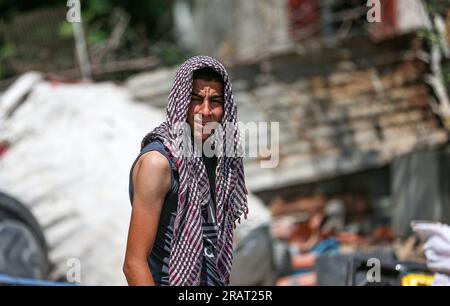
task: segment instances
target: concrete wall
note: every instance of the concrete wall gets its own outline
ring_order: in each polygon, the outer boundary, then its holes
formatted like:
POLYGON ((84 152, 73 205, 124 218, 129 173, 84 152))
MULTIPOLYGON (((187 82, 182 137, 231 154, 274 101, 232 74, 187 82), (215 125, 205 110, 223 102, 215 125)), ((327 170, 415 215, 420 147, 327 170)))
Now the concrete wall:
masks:
POLYGON ((288 32, 288 26, 287 13, 288 5, 286 0, 248 0, 244 1, 234 0, 225 1, 217 0, 176 0, 174 7, 174 20, 176 35, 180 44, 197 52, 219 57, 223 60, 243 61, 264 55, 268 52, 275 52, 285 50, 291 44, 288 32))

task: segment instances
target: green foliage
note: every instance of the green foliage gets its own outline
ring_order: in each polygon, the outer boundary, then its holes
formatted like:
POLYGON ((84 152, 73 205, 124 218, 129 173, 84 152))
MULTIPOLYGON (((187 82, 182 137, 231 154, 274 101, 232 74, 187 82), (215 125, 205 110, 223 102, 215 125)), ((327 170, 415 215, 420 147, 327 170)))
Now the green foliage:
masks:
POLYGON ((431 46, 435 45, 440 44, 440 42, 439 33, 433 29, 423 29, 418 32, 418 38, 428 45, 431 46))
POLYGON ((440 14, 446 14, 450 7, 450 0, 427 0, 423 2, 426 4, 426 8, 429 13, 433 15, 440 14))
POLYGON ((59 37, 65 38, 72 37, 73 33, 73 29, 71 24, 68 22, 62 22, 59 27, 58 34, 61 36, 59 37))
POLYGON ((5 44, 0 45, 0 78, 4 77, 6 74, 4 62, 6 60, 11 56, 14 54, 14 46, 12 43, 8 42, 4 43, 5 44))
POLYGON ((3 60, 7 58, 13 54, 14 52, 14 46, 12 43, 6 42, 0 49, 0 60, 3 60))
POLYGON ((101 32, 100 34, 96 33, 92 34, 93 41, 104 39, 105 34, 110 34, 116 24, 111 18, 115 11, 119 9, 126 12, 130 17, 130 28, 143 27, 148 38, 152 40, 159 40, 164 36, 170 40, 171 37, 167 37, 167 33, 171 33, 171 1, 163 0, 129 1, 125 0, 85 0, 81 2, 82 14, 82 18, 86 28, 87 32, 101 32))
POLYGON ((174 45, 169 45, 164 47, 163 47, 156 51, 156 56, 160 59, 163 64, 171 66, 174 65, 178 64, 184 61, 193 55, 191 52, 180 49, 178 46, 174 45))
MULTIPOLYGON (((101 46, 107 42, 119 20, 120 13, 124 12, 130 16, 129 25, 122 38, 122 43, 120 50, 116 50, 115 55, 116 58, 129 58, 146 56, 150 54, 155 55, 160 59, 162 63, 169 64, 179 63, 180 59, 184 59, 183 53, 174 43, 172 35, 172 5, 171 1, 163 0, 130 1, 122 0, 82 0, 81 4, 82 12, 82 18, 89 47, 101 46)), ((63 29, 60 33, 72 33, 63 29)))
MULTIPOLYGON (((125 12, 129 18, 129 22, 118 47, 108 51, 107 55, 100 57, 105 61, 113 61, 143 57, 154 55, 161 58, 161 62, 170 64, 181 60, 176 57, 184 58, 183 52, 177 48, 172 33, 172 0, 150 0, 140 1, 118 0, 81 0, 81 13, 84 31, 90 52, 95 52, 102 49, 108 41, 117 25, 121 13, 125 12)), ((64 9, 68 0, 47 0, 43 2, 24 0, 0 0, 0 14, 0 24, 8 25, 19 16, 36 10, 57 8, 64 9)), ((5 75, 9 60, 4 64, 6 59, 14 57, 19 48, 13 48, 10 42, 5 41, 0 28, 0 78, 14 75, 14 70, 5 75)), ((55 42, 67 40, 73 41, 73 29, 71 24, 65 20, 65 16, 61 15, 61 22, 56 25, 58 36, 55 40, 52 33, 48 39, 55 42)), ((30 57, 35 56, 35 51, 30 50, 30 57)), ((42 27, 36 27, 35 30, 42 31, 42 27)), ((27 31, 27 38, 31 36, 27 31)), ((36 35, 41 37, 45 34, 36 35)), ((56 61, 55 56, 52 61, 56 61)))
MULTIPOLYGON (((444 18, 448 18, 447 15, 450 10, 450 0, 429 0, 425 1, 427 10, 430 16, 440 15, 444 18)), ((433 27, 430 29, 426 29, 422 30, 418 33, 418 37, 428 46, 440 46, 442 37, 441 39, 439 32, 433 27)), ((442 65, 443 80, 449 89, 450 87, 450 59, 444 59, 442 65)))
POLYGON ((82 10, 82 17, 85 23, 91 23, 95 21, 95 19, 108 13, 112 8, 112 2, 114 1, 106 0, 91 0, 87 1, 83 1, 81 4, 82 10))
POLYGON ((448 61, 444 63, 442 69, 443 71, 444 81, 447 85, 448 88, 450 88, 450 61, 448 61))

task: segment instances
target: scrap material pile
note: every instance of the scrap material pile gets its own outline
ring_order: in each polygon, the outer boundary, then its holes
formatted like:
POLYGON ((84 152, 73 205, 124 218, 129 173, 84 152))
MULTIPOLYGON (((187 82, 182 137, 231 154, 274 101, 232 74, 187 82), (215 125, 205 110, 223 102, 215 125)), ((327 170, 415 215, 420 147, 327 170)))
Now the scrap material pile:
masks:
POLYGON ((450 285, 450 227, 439 223, 412 222, 411 226, 414 233, 407 238, 399 238, 389 224, 372 219, 362 200, 351 196, 344 201, 338 198, 328 198, 320 194, 288 203, 281 199, 276 200, 271 207, 274 218, 272 226, 272 234, 275 240, 280 241, 289 249, 291 268, 278 276, 277 285, 298 285, 302 286, 325 285, 358 286, 383 285, 391 286, 404 285, 450 285))
POLYGON ((0 141, 5 149, 0 158, 0 189, 20 201, 31 210, 41 226, 49 248, 49 258, 52 265, 49 279, 66 281, 66 274, 79 263, 82 284, 97 285, 114 285, 125 284, 122 267, 131 208, 127 194, 129 167, 139 151, 140 140, 143 135, 164 120, 163 112, 133 101, 126 88, 111 83, 89 84, 64 84, 45 81, 40 74, 28 73, 17 80, 2 96, 0 104, 0 141))

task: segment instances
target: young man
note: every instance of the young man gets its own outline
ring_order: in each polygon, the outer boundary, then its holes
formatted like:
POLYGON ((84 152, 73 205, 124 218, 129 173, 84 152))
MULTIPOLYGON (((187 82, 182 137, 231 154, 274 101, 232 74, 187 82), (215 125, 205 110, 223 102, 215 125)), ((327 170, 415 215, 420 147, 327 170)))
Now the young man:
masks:
POLYGON ((132 167, 130 174, 130 199, 133 205, 125 260, 123 269, 130 285, 228 285, 232 262, 232 245, 234 224, 242 214, 246 215, 248 211, 242 156, 229 153, 242 151, 237 121, 237 108, 234 102, 228 75, 222 64, 213 58, 205 56, 197 56, 186 61, 177 71, 174 84, 170 93, 166 121, 143 138, 141 152, 132 167), (208 142, 215 155, 205 154, 202 149, 208 142))

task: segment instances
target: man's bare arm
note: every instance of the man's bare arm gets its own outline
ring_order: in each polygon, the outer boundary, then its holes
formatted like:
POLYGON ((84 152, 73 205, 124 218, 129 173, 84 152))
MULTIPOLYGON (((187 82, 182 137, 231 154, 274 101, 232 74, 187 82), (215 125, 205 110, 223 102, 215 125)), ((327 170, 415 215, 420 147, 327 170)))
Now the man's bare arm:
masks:
POLYGON ((156 235, 161 211, 166 193, 170 190, 171 181, 170 173, 171 169, 168 160, 158 152, 152 151, 143 155, 136 164, 133 170, 132 176, 134 194, 133 197, 133 205, 129 229, 127 246, 123 270, 129 285, 155 285, 154 281, 148 266, 147 259, 152 249, 156 235))

